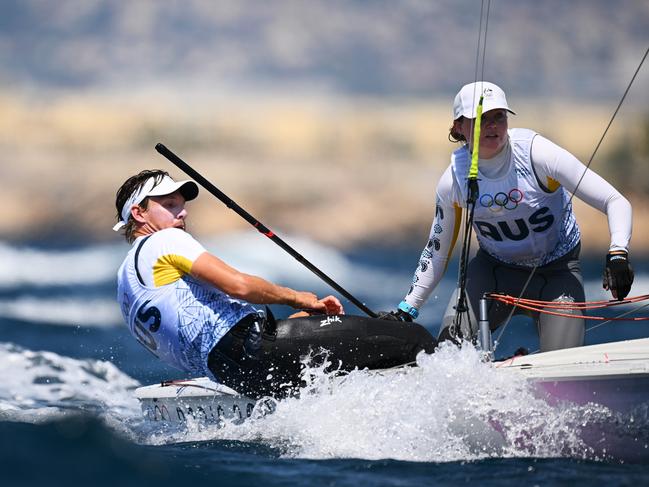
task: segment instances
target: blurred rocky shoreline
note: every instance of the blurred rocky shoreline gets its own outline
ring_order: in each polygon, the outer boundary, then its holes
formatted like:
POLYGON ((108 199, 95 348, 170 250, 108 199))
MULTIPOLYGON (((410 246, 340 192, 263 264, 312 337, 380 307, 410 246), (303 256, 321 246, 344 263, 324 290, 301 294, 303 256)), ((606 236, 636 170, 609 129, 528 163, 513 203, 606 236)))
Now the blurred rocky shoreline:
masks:
MULTIPOLYGON (((366 244, 418 246, 426 241, 433 214, 435 186, 454 147, 446 138, 450 119, 446 103, 434 100, 338 99, 214 99, 200 105, 180 105, 171 98, 152 106, 139 99, 79 96, 55 98, 38 104, 15 97, 0 97, 0 127, 5 162, 0 170, 4 188, 4 216, 0 221, 1 240, 22 243, 52 242, 67 245, 119 240, 111 228, 115 220, 114 196, 117 188, 127 177, 146 168, 163 168, 179 179, 186 176, 153 149, 161 141, 245 209, 281 235, 302 235, 342 249, 366 244)), ((537 130, 587 161, 610 115, 606 106, 579 106, 567 111, 564 103, 541 105, 545 117, 537 118, 541 104, 517 100, 518 117, 513 117, 509 126, 526 126, 537 130)), ((197 235, 213 235, 251 227, 204 190, 202 197, 191 203, 189 226, 197 235)), ((584 251, 603 252, 607 247, 606 217, 578 202, 574 203, 584 235, 584 251)), ((633 249, 645 252, 648 232, 642 216, 648 204, 646 194, 628 195, 635 207, 633 249)), ((625 111, 625 122, 611 128, 606 148, 634 135, 630 128, 641 115, 625 111)), ((598 172, 606 172, 606 153, 603 149, 591 166, 598 172)))
MULTIPOLYGON (((279 233, 303 235, 343 249, 365 244, 421 246, 426 239, 433 213, 435 187, 454 147, 447 139, 452 99, 460 86, 476 78, 476 44, 485 6, 473 0, 383 2, 325 0, 260 2, 253 0, 187 0, 182 2, 42 0, 4 1, 0 26, 0 142, 3 213, 0 219, 0 240, 26 244, 69 245, 119 240, 113 231, 115 190, 129 176, 145 168, 160 167, 179 177, 184 176, 153 149, 162 141, 252 214, 279 233)), ((646 47, 647 3, 630 0, 591 0, 527 2, 500 0, 489 7, 489 34, 482 61, 483 78, 501 84, 517 114, 509 125, 534 128, 587 162, 646 47)), ((636 207, 633 248, 645 250, 647 232, 642 217, 649 198, 649 183, 644 172, 649 146, 647 77, 646 65, 637 79, 591 167, 624 189, 636 207)), ((191 205, 190 227, 199 235, 212 235, 247 228, 245 222, 207 194, 191 205)), ((606 248, 605 217, 576 203, 587 252, 606 248)))

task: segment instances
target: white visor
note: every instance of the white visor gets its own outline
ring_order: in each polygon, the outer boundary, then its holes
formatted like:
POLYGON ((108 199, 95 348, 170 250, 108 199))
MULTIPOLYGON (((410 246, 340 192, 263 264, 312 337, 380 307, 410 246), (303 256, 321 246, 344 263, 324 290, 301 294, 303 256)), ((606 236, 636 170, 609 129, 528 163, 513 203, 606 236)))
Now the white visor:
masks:
POLYGON ((139 189, 133 193, 125 203, 121 210, 121 219, 113 228, 114 231, 119 231, 128 221, 131 215, 131 211, 132 207, 138 205, 146 198, 152 196, 162 196, 170 194, 179 190, 187 202, 197 197, 199 190, 195 182, 187 180, 177 182, 168 176, 164 176, 160 182, 156 184, 156 177, 149 178, 139 189))
POLYGON ((483 113, 495 109, 504 109, 515 115, 516 113, 509 108, 504 91, 499 87, 493 83, 481 81, 464 85, 454 99, 453 112, 453 121, 463 117, 472 119, 477 117, 477 109, 481 95, 483 95, 483 113))

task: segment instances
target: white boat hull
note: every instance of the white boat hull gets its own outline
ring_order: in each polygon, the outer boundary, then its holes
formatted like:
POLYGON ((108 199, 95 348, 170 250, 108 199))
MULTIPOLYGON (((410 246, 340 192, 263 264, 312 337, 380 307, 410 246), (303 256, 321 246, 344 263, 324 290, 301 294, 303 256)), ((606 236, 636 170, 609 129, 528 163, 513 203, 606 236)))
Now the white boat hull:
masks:
MULTIPOLYGON (((252 415, 258 402, 241 395, 229 387, 213 382, 207 377, 184 380, 165 382, 136 389, 135 395, 140 402, 144 416, 149 420, 155 422, 184 423, 192 420, 202 422, 219 424, 227 421, 238 422, 243 421, 252 415)), ((273 409, 274 403, 269 400, 262 401, 260 415, 273 409)))
POLYGON ((517 357, 493 364, 504 373, 521 374, 538 385, 539 389, 547 393, 550 400, 569 401, 578 404, 594 403, 603 405, 616 412, 627 413, 649 402, 649 338, 586 346, 517 357))

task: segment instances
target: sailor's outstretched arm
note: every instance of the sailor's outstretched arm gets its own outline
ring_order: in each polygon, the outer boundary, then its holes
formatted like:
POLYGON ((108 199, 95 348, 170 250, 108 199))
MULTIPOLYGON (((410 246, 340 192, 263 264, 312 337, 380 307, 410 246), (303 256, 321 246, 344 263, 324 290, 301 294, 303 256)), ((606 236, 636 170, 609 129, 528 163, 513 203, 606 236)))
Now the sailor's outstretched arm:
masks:
POLYGON ((550 191, 554 191, 560 185, 586 203, 606 214, 611 238, 609 251, 628 251, 632 230, 632 209, 628 200, 622 195, 609 183, 593 171, 587 168, 574 155, 538 134, 533 141, 531 154, 534 169, 540 182, 550 191))
POLYGON ((343 314, 343 308, 338 299, 333 296, 329 296, 319 299, 314 293, 296 290, 278 285, 259 277, 241 272, 230 266, 220 259, 208 252, 204 252, 194 262, 191 269, 191 274, 195 277, 216 287, 233 297, 245 300, 254 304, 285 304, 297 309, 304 309, 313 310, 329 314, 343 314))
POLYGON ((445 272, 461 227, 462 210, 459 202, 460 198, 458 189, 454 187, 454 182, 450 166, 440 178, 437 191, 435 215, 427 243, 422 252, 409 290, 400 306, 401 309, 409 307, 418 310, 424 304, 441 280, 445 272))

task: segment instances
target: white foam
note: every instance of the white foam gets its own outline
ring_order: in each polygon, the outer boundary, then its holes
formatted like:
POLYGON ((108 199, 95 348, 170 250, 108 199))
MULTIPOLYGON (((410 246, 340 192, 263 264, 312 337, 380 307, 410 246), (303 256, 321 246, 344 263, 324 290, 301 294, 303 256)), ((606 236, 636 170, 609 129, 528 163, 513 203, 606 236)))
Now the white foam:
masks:
POLYGON ((600 406, 552 406, 537 397, 526 381, 508 374, 502 374, 490 364, 481 362, 479 353, 469 345, 459 349, 452 346, 443 347, 434 355, 419 354, 418 367, 384 373, 354 371, 341 380, 333 380, 319 368, 309 368, 309 384, 299 397, 279 401, 273 414, 220 428, 191 423, 187 428, 171 428, 144 421, 133 391, 139 384, 108 362, 67 358, 50 352, 37 352, 6 344, 0 344, 0 420, 36 423, 53 420, 85 410, 102 419, 111 429, 135 442, 156 445, 183 442, 230 440, 259 443, 278 449, 284 457, 316 459, 355 458, 374 460, 389 458, 407 461, 439 462, 473 460, 489 457, 569 457, 592 458, 592 450, 580 440, 580 430, 588 424, 605 420, 611 412, 600 406))
POLYGON ((317 459, 356 458, 375 460, 387 458, 409 461, 437 462, 471 460, 489 457, 550 457, 557 456, 588 457, 591 451, 579 438, 581 423, 598 415, 606 416, 605 408, 594 406, 552 407, 534 395, 534 391, 523 379, 501 374, 489 364, 481 362, 479 353, 471 347, 457 348, 448 346, 429 356, 420 354, 418 367, 395 373, 378 374, 355 370, 333 388, 329 380, 318 369, 311 369, 314 379, 300 397, 280 401, 274 413, 259 419, 252 419, 239 425, 229 424, 223 429, 192 427, 183 434, 156 436, 153 443, 223 439, 265 443, 282 451, 284 457, 317 459))
POLYGON ((24 297, 11 300, 0 300, 0 318, 18 319, 35 323, 50 324, 61 326, 110 327, 122 324, 122 318, 115 300, 98 298, 94 299, 71 298, 53 299, 30 297, 24 297))
POLYGON ((0 375, 3 379, 0 383, 0 418, 4 420, 37 423, 58 418, 66 414, 86 411, 101 417, 119 417, 121 423, 128 419, 141 417, 139 404, 133 395, 133 390, 139 386, 138 382, 120 371, 110 362, 95 360, 79 360, 61 356, 52 352, 27 350, 11 344, 0 343, 0 375))

